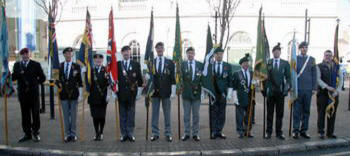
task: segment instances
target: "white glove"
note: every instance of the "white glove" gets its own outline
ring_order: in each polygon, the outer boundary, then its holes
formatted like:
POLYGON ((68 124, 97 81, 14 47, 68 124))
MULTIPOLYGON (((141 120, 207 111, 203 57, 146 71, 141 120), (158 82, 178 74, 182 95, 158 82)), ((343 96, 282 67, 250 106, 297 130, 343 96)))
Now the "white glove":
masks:
POLYGON ((206 94, 202 89, 201 94, 201 100, 202 102, 205 98, 205 94, 206 94))
POLYGON ((172 85, 171 98, 175 98, 176 96, 176 85, 172 85))
POLYGON ((233 100, 234 104, 238 106, 239 104, 237 96, 237 92, 235 89, 233 92, 233 100))
POLYGON ((81 86, 79 89, 79 95, 78 100, 79 102, 83 100, 83 88, 81 86))
POLYGON ((228 88, 227 91, 227 93, 226 100, 229 101, 232 99, 232 91, 233 89, 232 88, 228 88))
POLYGON ((338 91, 336 91, 331 95, 334 97, 338 96, 338 91))
POLYGON ((330 91, 335 91, 335 89, 333 87, 329 86, 327 86, 326 89, 330 91))
POLYGON ((82 67, 81 68, 81 73, 85 73, 86 71, 86 67, 84 66, 82 67))
POLYGON ((150 76, 147 72, 145 75, 145 79, 147 82, 150 78, 150 76))
POLYGON ((106 102, 109 103, 110 98, 112 90, 111 92, 111 89, 107 89, 107 91, 106 102))
POLYGON ((136 99, 139 99, 141 97, 142 91, 142 87, 138 87, 136 99))
POLYGON ((251 81, 252 84, 256 86, 258 83, 258 81, 254 79, 251 81))
POLYGON ((115 101, 116 100, 118 99, 118 95, 117 97, 116 93, 112 92, 111 95, 112 93, 112 97, 115 101))

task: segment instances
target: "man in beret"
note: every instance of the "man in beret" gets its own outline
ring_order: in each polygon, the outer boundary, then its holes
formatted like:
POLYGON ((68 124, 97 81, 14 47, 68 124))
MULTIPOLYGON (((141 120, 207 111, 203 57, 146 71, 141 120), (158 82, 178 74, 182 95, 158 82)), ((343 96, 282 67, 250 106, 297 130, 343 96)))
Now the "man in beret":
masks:
POLYGON ((211 115, 212 131, 212 133, 210 137, 212 139, 220 138, 222 139, 226 139, 226 137, 222 132, 223 128, 225 124, 226 114, 226 102, 232 98, 232 66, 228 63, 223 61, 223 56, 224 50, 220 48, 216 48, 214 56, 215 60, 212 65, 213 69, 214 77, 214 87, 216 99, 210 111, 211 115))
MULTIPOLYGON (((246 54, 246 56, 240 59, 239 64, 241 65, 241 69, 237 71, 233 74, 233 81, 234 97, 234 103, 236 106, 236 130, 239 135, 239 138, 243 138, 244 134, 247 129, 251 130, 251 127, 248 127, 249 109, 250 104, 251 100, 251 92, 255 90, 251 90, 252 81, 253 75, 252 71, 249 71, 249 54, 246 54)), ((250 133, 246 136, 252 138, 253 137, 250 133)))
POLYGON ((40 108, 39 99, 39 85, 45 81, 46 79, 41 66, 40 63, 30 59, 31 53, 28 48, 24 48, 20 51, 21 61, 15 62, 13 69, 12 80, 15 81, 17 80, 17 86, 18 96, 20 104, 22 119, 22 127, 25 134, 19 141, 20 142, 28 141, 32 139, 36 142, 40 141, 39 131, 40 127, 40 117, 39 113, 40 108))
POLYGON ((122 143, 128 140, 131 142, 135 141, 134 133, 135 123, 135 103, 138 90, 138 87, 141 87, 143 85, 143 81, 141 71, 140 64, 130 59, 131 48, 128 46, 124 46, 121 50, 123 58, 121 61, 118 61, 118 96, 119 106, 120 114, 119 112, 120 121, 121 137, 120 139, 122 143))
POLYGON ((60 64, 59 73, 59 80, 57 81, 58 85, 61 89, 60 96, 63 113, 64 119, 64 125, 65 135, 64 142, 71 142, 69 141, 75 142, 77 139, 76 124, 78 101, 81 101, 82 97, 82 87, 83 87, 82 83, 81 70, 80 66, 72 61, 73 51, 72 47, 68 47, 63 50, 63 54, 66 60, 60 64))
POLYGON ((287 61, 280 58, 281 51, 280 42, 274 47, 272 51, 273 55, 273 58, 268 60, 267 64, 268 76, 266 85, 267 99, 267 126, 265 139, 270 139, 271 137, 273 124, 274 112, 276 112, 275 127, 276 137, 279 139, 284 140, 285 138, 282 131, 282 125, 284 110, 284 97, 287 96, 290 87, 291 81, 290 65, 287 61))
POLYGON ((297 67, 298 89, 298 97, 296 101, 293 105, 293 135, 292 135, 294 139, 299 139, 299 133, 302 138, 310 139, 310 137, 307 133, 309 122, 310 111, 310 107, 312 96, 316 91, 317 84, 316 73, 316 68, 315 59, 311 56, 307 55, 308 46, 307 42, 302 42, 298 47, 301 53, 301 54, 297 56, 297 67))

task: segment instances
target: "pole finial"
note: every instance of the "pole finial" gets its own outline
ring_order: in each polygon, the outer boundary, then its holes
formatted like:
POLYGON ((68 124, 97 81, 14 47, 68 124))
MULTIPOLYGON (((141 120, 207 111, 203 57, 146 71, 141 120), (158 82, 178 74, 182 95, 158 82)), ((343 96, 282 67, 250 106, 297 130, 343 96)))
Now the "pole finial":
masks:
POLYGON ((339 24, 340 23, 340 19, 338 17, 336 20, 337 24, 339 24))

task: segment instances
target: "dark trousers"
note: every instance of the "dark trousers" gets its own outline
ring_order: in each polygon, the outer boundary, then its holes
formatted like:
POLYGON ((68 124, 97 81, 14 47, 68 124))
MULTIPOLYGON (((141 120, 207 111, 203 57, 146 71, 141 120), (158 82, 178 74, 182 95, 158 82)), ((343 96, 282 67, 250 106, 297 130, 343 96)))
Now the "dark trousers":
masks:
POLYGON ((103 134, 103 131, 105 123, 105 118, 93 118, 93 122, 95 130, 96 135, 101 134, 103 134))
POLYGON ((298 98, 294 104, 293 105, 293 133, 305 133, 308 129, 310 112, 310 108, 312 96, 312 90, 298 90, 298 98))
POLYGON ((284 112, 284 95, 283 97, 282 93, 274 93, 273 96, 268 96, 267 99, 267 128, 266 130, 267 134, 271 134, 272 133, 273 125, 274 112, 276 112, 275 129, 276 135, 282 135, 282 124, 284 112))
POLYGON ((22 127, 25 134, 29 136, 33 135, 37 135, 39 134, 40 124, 40 114, 39 110, 40 110, 39 96, 39 92, 38 91, 34 92, 35 91, 31 92, 32 93, 26 92, 27 93, 19 92, 18 95, 20 104, 22 120, 22 127))
MULTIPOLYGON (((326 111, 327 106, 330 104, 330 99, 328 98, 328 94, 317 93, 317 107, 318 117, 317 119, 318 133, 323 134, 324 134, 325 123, 326 111)), ((327 131, 326 135, 329 136, 329 135, 333 135, 334 131, 335 120, 336 116, 336 112, 338 104, 338 96, 334 99, 336 99, 336 101, 334 105, 334 113, 329 119, 327 116, 327 131)))
POLYGON ((217 99, 211 107, 210 114, 211 112, 211 124, 212 134, 215 135, 223 132, 222 131, 222 130, 225 124, 226 114, 226 99, 217 99))
MULTIPOLYGON (((248 125, 249 111, 249 107, 243 107, 239 105, 237 106, 236 107, 236 129, 238 133, 243 135, 244 134, 246 130, 248 125)), ((250 128, 251 130, 251 127, 250 128)))
POLYGON ((122 136, 129 136, 129 137, 133 136, 133 134, 135 126, 135 98, 130 97, 129 99, 125 100, 120 100, 119 98, 119 107, 120 127, 122 136))

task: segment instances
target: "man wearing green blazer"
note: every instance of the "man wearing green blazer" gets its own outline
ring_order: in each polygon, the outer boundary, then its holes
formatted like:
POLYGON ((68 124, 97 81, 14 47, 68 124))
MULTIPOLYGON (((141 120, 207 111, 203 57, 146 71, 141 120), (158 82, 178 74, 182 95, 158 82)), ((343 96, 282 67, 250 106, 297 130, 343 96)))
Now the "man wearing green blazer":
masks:
POLYGON ((279 42, 272 50, 273 58, 268 60, 267 66, 268 74, 268 78, 266 83, 267 99, 267 126, 265 139, 269 139, 271 138, 273 123, 274 111, 275 109, 276 114, 275 127, 276 137, 281 140, 284 140, 285 138, 282 132, 282 123, 284 111, 284 97, 287 96, 290 84, 291 79, 290 66, 286 60, 280 59, 281 50, 279 42))
POLYGON ((182 65, 182 69, 183 87, 182 97, 183 101, 183 105, 184 117, 183 116, 184 124, 184 136, 181 138, 183 142, 190 138, 191 130, 191 112, 192 114, 192 136, 195 141, 200 141, 199 132, 199 112, 201 100, 201 84, 203 64, 195 60, 194 61, 195 52, 195 48, 189 47, 186 51, 187 57, 187 61, 183 61, 182 65))

